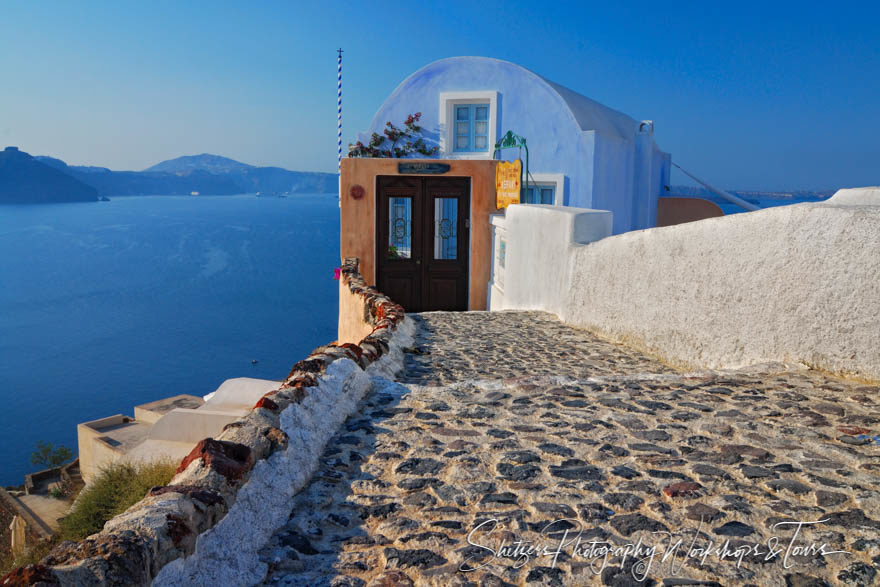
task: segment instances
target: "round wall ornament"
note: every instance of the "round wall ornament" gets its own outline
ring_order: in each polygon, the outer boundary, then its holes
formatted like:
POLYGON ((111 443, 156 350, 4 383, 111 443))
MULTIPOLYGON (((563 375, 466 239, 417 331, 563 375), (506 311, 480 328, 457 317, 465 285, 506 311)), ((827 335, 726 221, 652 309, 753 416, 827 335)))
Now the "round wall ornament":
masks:
POLYGON ((365 189, 360 185, 353 185, 350 189, 350 195, 352 199, 358 200, 362 198, 365 194, 365 189))

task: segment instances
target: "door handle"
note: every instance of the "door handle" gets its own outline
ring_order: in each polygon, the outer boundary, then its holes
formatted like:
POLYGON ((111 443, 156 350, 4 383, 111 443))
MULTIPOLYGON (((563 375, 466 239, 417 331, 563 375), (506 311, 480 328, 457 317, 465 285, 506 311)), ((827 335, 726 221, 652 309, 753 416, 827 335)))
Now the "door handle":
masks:
POLYGON ((420 259, 416 259, 415 262, 418 266, 419 265, 421 264, 421 260, 420 259))

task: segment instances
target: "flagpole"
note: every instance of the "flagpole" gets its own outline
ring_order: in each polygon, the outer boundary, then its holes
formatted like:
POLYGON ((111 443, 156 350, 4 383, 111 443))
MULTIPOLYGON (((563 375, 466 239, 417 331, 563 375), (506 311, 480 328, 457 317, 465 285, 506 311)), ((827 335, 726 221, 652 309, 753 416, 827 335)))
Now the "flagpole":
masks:
POLYGON ((341 189, 341 170, 342 148, 342 55, 343 51, 340 47, 337 51, 338 56, 337 61, 337 147, 338 163, 339 185, 339 203, 341 208, 341 200, 342 196, 341 189))

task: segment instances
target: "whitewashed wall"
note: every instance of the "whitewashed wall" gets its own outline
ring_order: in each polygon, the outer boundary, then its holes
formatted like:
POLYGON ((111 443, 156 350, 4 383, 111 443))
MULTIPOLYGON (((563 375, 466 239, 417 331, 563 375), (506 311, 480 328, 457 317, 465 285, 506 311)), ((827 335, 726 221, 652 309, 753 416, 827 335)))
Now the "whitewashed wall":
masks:
POLYGON ((880 379, 880 189, 843 190, 825 204, 800 204, 611 236, 586 245, 576 245, 570 211, 534 206, 512 206, 503 222, 508 246, 503 291, 493 302, 491 308, 541 309, 556 313, 562 320, 648 351, 670 362, 690 367, 731 368, 767 361, 794 362, 871 379, 880 379), (567 247, 559 240, 569 238, 567 247))
POLYGON ((592 242, 609 236, 612 232, 612 214, 607 211, 545 205, 511 205, 504 216, 493 217, 494 231, 495 269, 500 269, 499 250, 503 240, 506 248, 503 272, 493 272, 501 278, 494 278, 490 292, 490 310, 511 309, 528 309, 558 312, 565 302, 568 276, 566 259, 572 257, 576 244, 592 242))

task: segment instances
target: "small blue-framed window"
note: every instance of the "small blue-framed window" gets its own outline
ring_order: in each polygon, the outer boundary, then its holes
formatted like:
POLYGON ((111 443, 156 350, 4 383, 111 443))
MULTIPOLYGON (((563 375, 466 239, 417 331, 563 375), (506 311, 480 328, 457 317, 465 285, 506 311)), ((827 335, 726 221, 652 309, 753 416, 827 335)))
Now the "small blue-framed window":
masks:
POLYGON ((454 106, 454 152, 489 152, 489 103, 477 103, 475 104, 458 104, 454 106))
POLYGON ((530 204, 546 204, 553 205, 555 200, 555 187, 551 185, 530 185, 528 190, 524 190, 524 196, 523 203, 530 204))

